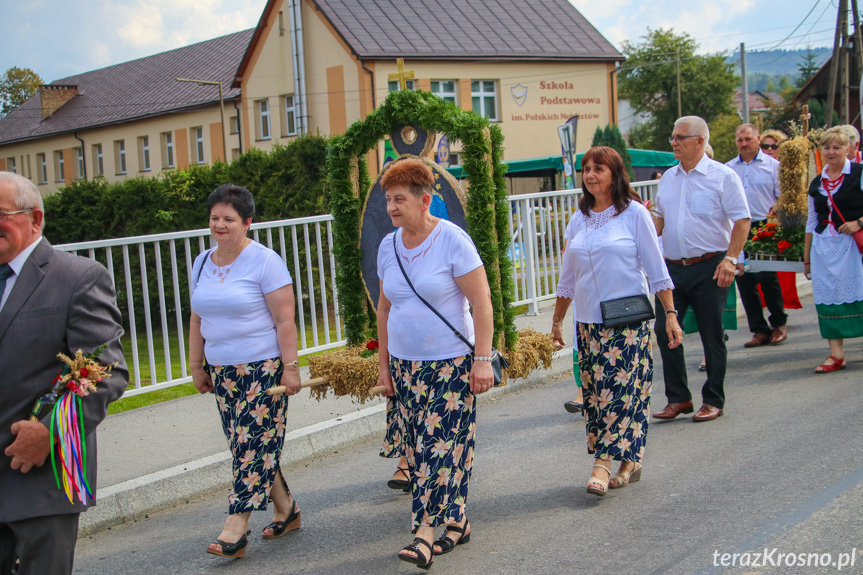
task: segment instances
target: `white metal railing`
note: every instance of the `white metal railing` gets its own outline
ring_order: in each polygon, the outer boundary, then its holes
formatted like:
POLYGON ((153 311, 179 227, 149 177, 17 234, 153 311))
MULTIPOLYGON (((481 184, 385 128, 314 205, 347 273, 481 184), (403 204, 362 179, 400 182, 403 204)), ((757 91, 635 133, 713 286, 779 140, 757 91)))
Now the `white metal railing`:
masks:
MULTIPOLYGON (((124 394, 129 396, 190 382, 186 353, 186 323, 193 260, 212 245, 208 228, 189 231, 59 245, 58 249, 86 256, 105 265, 114 281, 119 304, 128 321, 128 329, 123 339, 124 347, 131 350, 130 377, 134 387, 124 394), (167 246, 167 262, 162 257, 167 246), (158 314, 153 314, 153 305, 157 306, 158 314)), ((298 342, 301 355, 342 346, 344 341, 335 285, 336 265, 332 249, 332 215, 257 223, 251 225, 252 237, 280 254, 292 273, 297 306, 298 342)), ((536 314, 539 303, 555 297, 566 226, 576 209, 581 189, 511 195, 510 243, 515 291, 514 305, 528 305, 528 313, 536 314)), ((645 200, 655 197, 656 182, 641 182, 632 184, 645 200)))

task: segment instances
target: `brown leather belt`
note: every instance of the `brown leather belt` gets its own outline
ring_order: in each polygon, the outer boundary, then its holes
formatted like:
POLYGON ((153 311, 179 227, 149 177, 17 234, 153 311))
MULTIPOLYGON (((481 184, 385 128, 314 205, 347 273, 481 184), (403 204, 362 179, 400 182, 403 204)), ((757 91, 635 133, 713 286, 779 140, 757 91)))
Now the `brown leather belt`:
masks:
POLYGON ((666 258, 666 262, 677 265, 681 265, 686 266, 698 263, 714 257, 715 256, 722 253, 718 251, 716 252, 707 253, 701 256, 690 258, 685 258, 678 260, 674 260, 666 258))

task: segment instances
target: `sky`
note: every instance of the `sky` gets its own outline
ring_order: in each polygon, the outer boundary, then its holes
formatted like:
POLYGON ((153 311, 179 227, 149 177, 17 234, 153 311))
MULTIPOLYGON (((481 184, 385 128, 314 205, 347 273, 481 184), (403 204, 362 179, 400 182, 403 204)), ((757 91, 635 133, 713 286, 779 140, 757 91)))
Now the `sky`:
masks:
MULTIPOLYGON (((267 0, 28 0, 2 0, 3 16, 0 20, 0 73, 13 66, 32 68, 47 82, 195 43, 256 26, 267 0)), ((649 0, 570 0, 595 27, 620 50, 623 41, 638 42, 649 28, 673 28, 676 32, 687 31, 700 45, 700 52, 732 51, 745 41, 747 51, 768 49, 776 47, 789 49, 831 45, 837 9, 829 0, 649 0)))

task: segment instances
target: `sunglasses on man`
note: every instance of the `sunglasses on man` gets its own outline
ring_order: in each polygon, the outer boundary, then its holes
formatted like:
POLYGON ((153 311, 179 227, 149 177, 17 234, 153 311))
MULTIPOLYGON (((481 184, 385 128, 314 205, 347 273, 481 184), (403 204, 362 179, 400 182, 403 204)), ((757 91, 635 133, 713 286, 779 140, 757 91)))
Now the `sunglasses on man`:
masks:
POLYGON ((776 144, 762 143, 760 146, 762 150, 769 150, 767 149, 777 150, 780 144, 776 144))

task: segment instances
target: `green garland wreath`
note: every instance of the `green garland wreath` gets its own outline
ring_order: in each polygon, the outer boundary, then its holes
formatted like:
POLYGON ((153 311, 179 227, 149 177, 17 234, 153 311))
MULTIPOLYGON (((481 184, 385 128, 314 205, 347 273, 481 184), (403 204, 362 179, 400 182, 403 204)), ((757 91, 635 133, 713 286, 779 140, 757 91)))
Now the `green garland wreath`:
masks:
POLYGON ((506 200, 505 165, 500 163, 503 135, 498 126, 490 126, 488 120, 424 91, 404 90, 390 93, 385 101, 364 119, 351 125, 343 135, 332 137, 329 145, 327 163, 329 182, 330 205, 334 217, 333 234, 335 260, 339 262, 336 279, 343 321, 348 345, 363 344, 367 328, 375 321, 374 311, 367 303, 361 275, 360 218, 362 207, 371 184, 364 155, 376 147, 379 141, 394 130, 406 124, 449 135, 450 139, 461 141, 463 163, 469 184, 466 218, 470 234, 485 265, 494 311, 494 342, 502 342, 507 349, 513 349, 517 338, 512 307, 514 288, 508 254, 509 206, 506 200))

